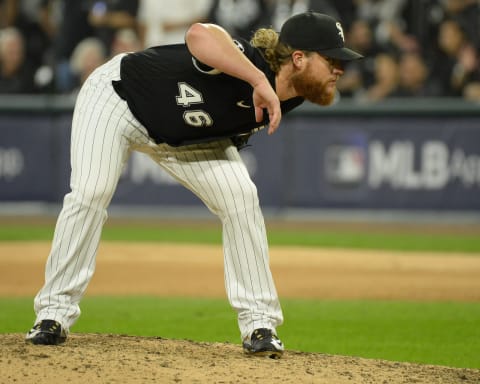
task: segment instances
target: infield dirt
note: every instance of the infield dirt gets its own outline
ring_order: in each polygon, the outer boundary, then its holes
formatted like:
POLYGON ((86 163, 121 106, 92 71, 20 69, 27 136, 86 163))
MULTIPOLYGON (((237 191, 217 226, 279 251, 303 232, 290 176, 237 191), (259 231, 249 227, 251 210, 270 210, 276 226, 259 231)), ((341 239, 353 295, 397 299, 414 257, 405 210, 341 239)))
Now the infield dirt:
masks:
MULTIPOLYGON (((287 350, 282 360, 244 357, 240 345, 200 343, 188 341, 113 335, 75 334, 75 329, 64 345, 53 347, 35 346, 24 343, 23 334, 0 335, 0 384, 15 383, 200 383, 273 383, 368 384, 375 383, 480 384, 480 370, 464 369, 309 353, 287 350)), ((346 298, 480 301, 480 259, 471 255, 455 254, 421 254, 378 251, 331 250, 311 248, 273 247, 271 251, 271 263, 280 297, 336 299, 346 298)), ((86 295, 152 294, 162 296, 224 297, 222 254, 220 246, 116 243, 103 242, 99 250, 97 271, 86 295), (177 283, 182 275, 182 284, 177 283)), ((50 246, 49 242, 0 243, 0 296, 33 296, 42 284, 44 265, 50 246)))

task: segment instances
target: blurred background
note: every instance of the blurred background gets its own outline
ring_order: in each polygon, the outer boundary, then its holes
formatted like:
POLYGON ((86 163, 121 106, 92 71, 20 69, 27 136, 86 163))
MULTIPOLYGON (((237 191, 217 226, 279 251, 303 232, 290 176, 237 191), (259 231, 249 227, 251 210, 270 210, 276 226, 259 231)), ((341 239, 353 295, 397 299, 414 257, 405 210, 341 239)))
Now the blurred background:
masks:
MULTIPOLYGON (((150 46, 182 42, 188 25, 197 21, 219 23, 233 35, 247 38, 257 27, 272 27, 278 30, 286 18, 309 9, 329 14, 342 22, 348 47, 365 54, 365 59, 348 64, 340 81, 337 102, 329 109, 305 105, 283 119, 283 128, 271 138, 259 132, 242 154, 256 183, 267 215, 280 216, 298 215, 315 218, 331 215, 348 218, 360 217, 392 219, 411 218, 480 221, 480 27, 480 1, 476 0, 170 0, 0 0, 0 214, 23 214, 56 212, 64 194, 68 191, 70 122, 76 95, 84 80, 94 69, 119 52, 137 51, 150 46)), ((141 154, 133 154, 111 205, 113 214, 205 215, 206 211, 197 199, 141 154)))

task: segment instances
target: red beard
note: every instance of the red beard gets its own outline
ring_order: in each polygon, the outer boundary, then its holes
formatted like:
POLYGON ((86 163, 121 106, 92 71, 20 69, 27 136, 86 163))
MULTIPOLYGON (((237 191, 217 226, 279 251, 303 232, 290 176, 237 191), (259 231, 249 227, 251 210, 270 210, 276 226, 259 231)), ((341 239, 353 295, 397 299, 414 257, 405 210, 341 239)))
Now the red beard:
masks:
POLYGON ((313 78, 311 69, 308 66, 303 73, 297 73, 291 76, 292 83, 299 96, 303 97, 313 103, 325 106, 332 104, 335 97, 335 87, 333 87, 329 84, 330 80, 323 82, 313 78))

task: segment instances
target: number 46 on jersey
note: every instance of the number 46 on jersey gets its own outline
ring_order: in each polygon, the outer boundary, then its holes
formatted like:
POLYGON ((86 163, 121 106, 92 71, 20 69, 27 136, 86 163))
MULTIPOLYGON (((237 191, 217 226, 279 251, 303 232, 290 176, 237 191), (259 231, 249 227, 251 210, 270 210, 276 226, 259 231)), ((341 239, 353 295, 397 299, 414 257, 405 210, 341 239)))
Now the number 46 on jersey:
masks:
MULTIPOLYGON (((204 103, 202 94, 192 86, 184 82, 179 82, 178 85, 179 90, 179 94, 176 98, 176 104, 187 108, 192 105, 204 103)), ((208 127, 213 125, 213 120, 208 113, 201 109, 191 109, 183 112, 183 118, 186 124, 196 127, 208 127)))

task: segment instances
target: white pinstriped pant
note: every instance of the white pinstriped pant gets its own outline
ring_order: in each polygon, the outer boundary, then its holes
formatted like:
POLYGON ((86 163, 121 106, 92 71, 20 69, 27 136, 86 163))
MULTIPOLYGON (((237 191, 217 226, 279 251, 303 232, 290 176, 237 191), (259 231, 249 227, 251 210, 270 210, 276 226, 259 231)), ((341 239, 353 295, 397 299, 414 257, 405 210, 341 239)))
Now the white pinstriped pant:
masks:
POLYGON ((245 339, 255 328, 275 328, 283 322, 282 313, 269 267, 268 247, 264 222, 258 200, 257 191, 237 150, 229 140, 183 147, 172 147, 165 144, 157 145, 149 138, 145 129, 134 117, 123 100, 118 97, 111 85, 111 81, 119 79, 120 54, 95 71, 82 88, 78 96, 73 117, 71 144, 71 192, 65 196, 62 210, 57 221, 50 255, 46 263, 45 284, 35 298, 36 322, 45 319, 58 320, 67 332, 80 315, 79 303, 94 272, 96 255, 103 225, 107 217, 107 209, 116 188, 119 178, 131 152, 135 150, 145 153, 203 201, 209 209, 221 219, 223 226, 224 273, 226 290, 231 305, 237 312, 241 337, 245 339))

